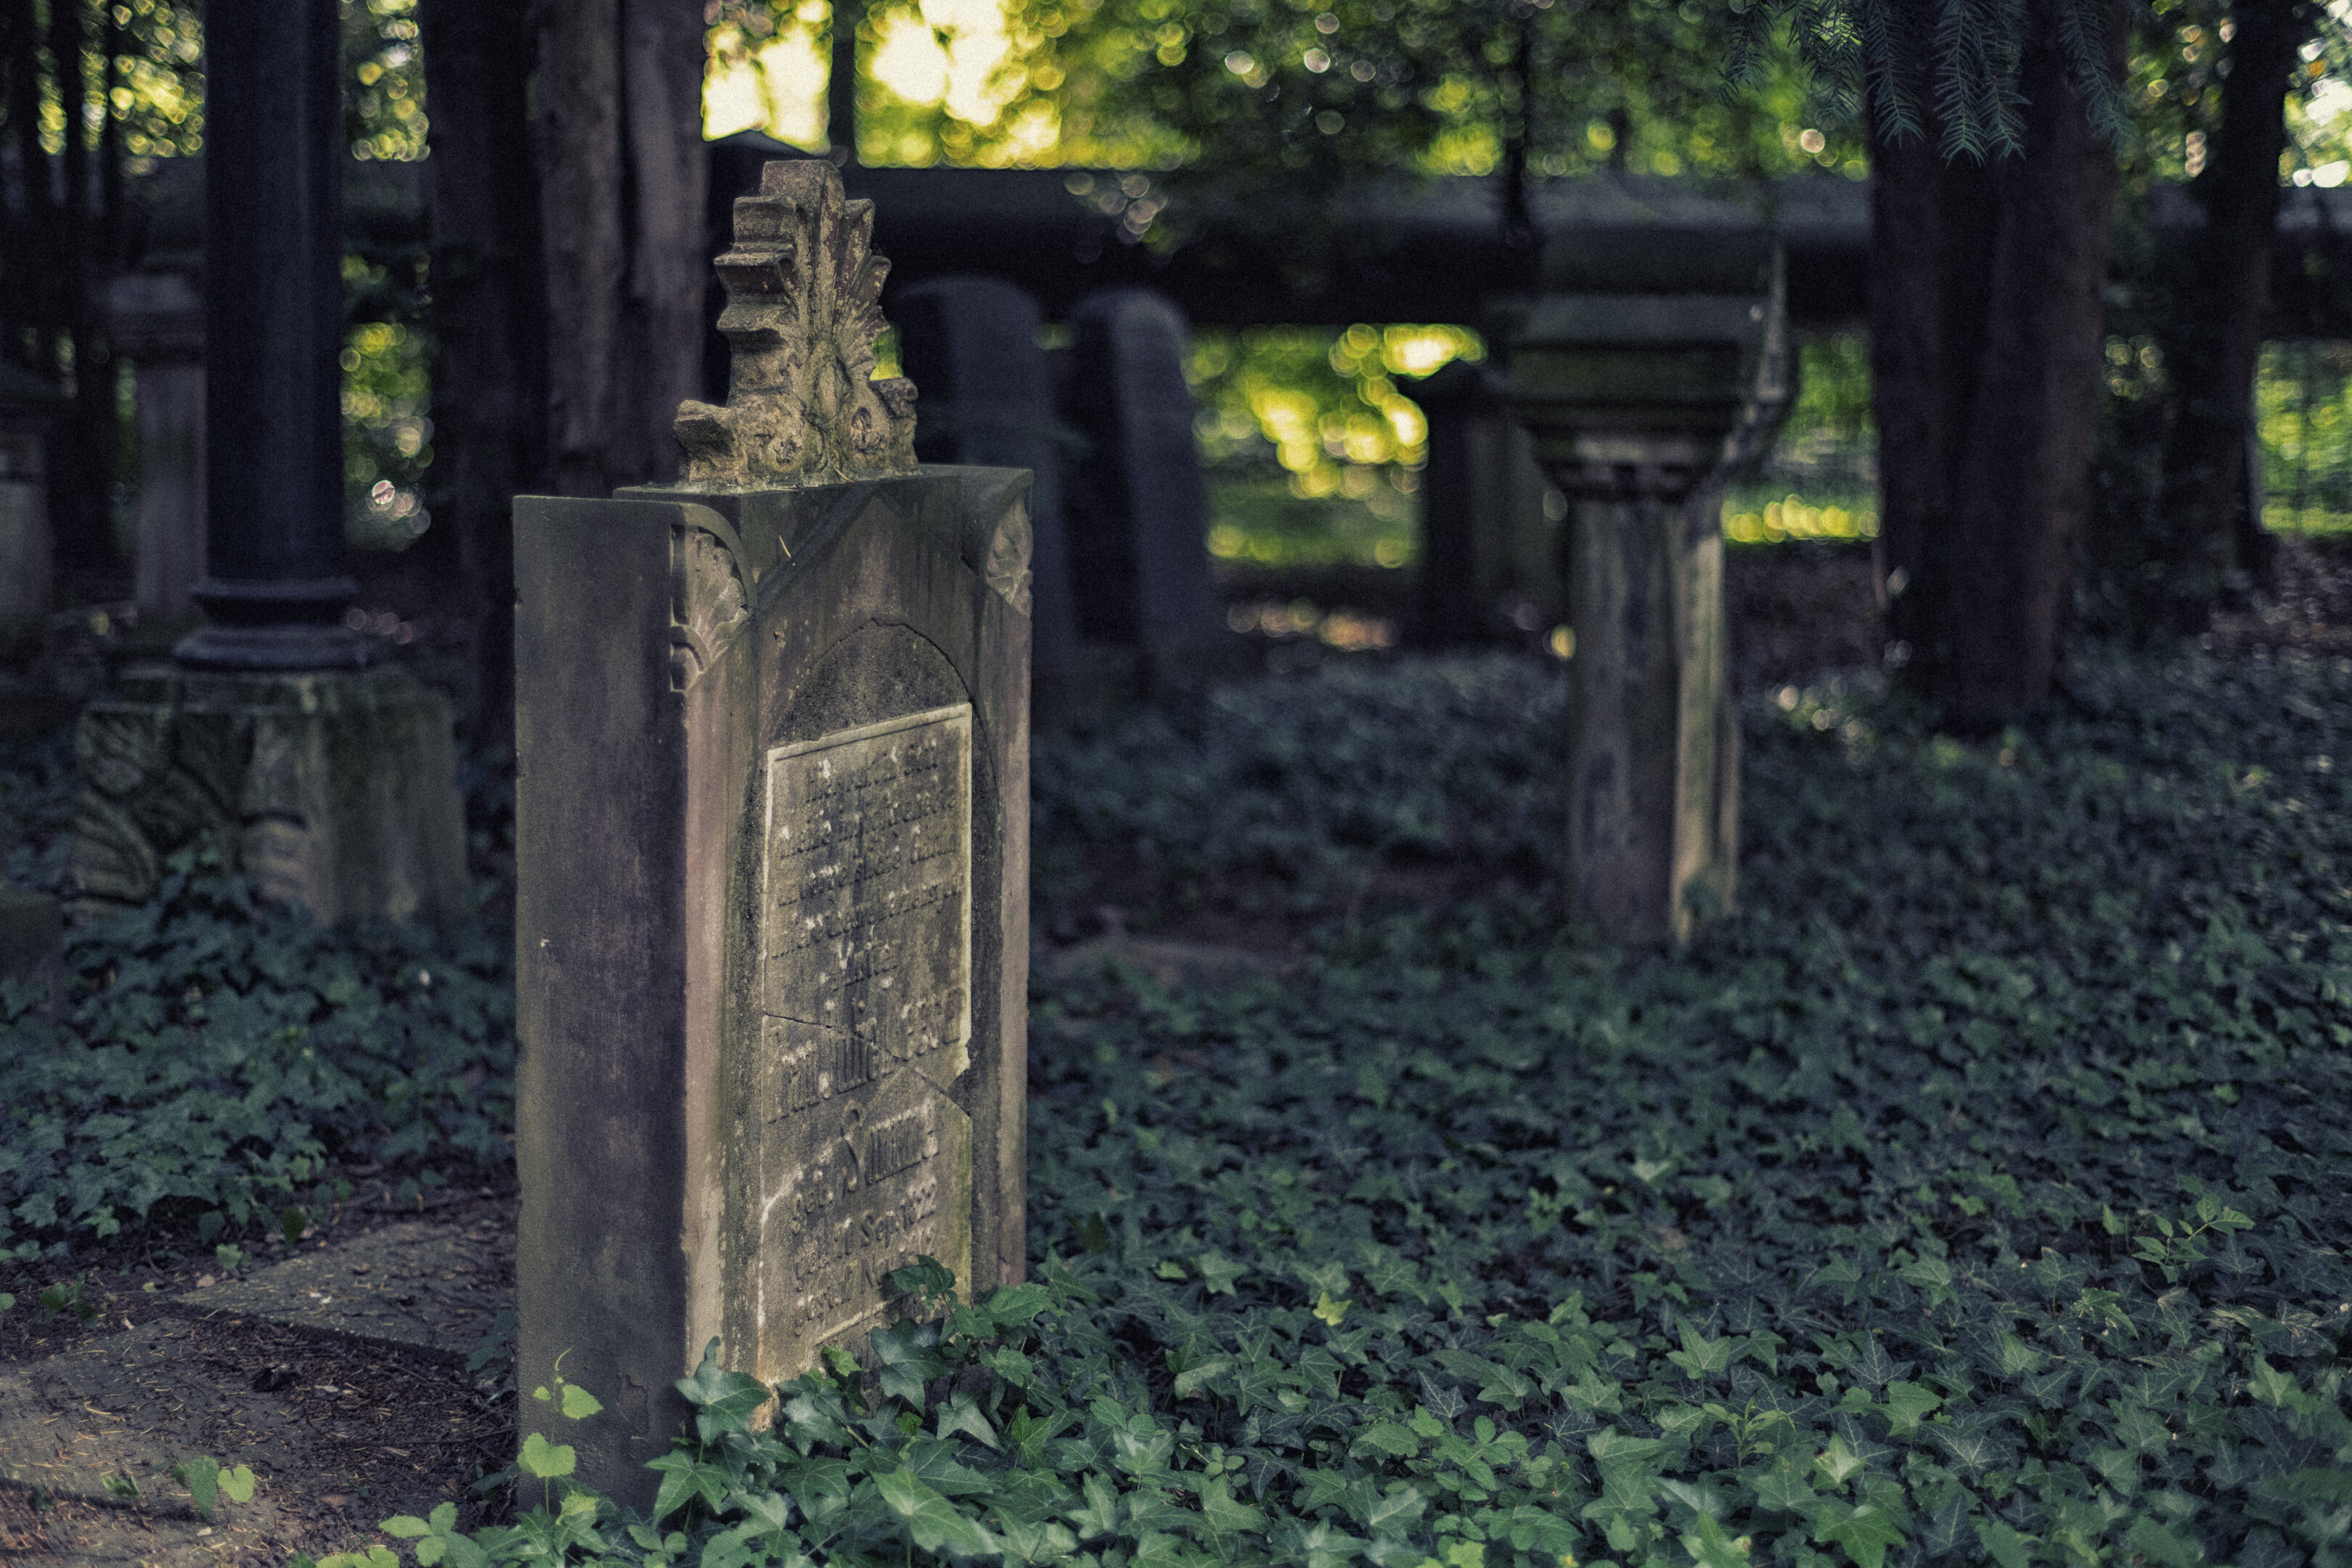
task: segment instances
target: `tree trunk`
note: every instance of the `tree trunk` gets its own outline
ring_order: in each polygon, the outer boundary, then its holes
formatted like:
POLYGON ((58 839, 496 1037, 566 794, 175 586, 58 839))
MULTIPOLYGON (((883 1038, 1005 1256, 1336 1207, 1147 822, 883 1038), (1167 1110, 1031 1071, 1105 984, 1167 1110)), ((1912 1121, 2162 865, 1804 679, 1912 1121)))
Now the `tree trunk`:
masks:
POLYGON ((2189 189, 2202 210, 2202 225, 2181 249, 2160 337, 2172 409, 2147 583, 2156 594, 2137 594, 2147 617, 2170 631, 2200 631, 2233 573, 2266 571, 2268 552, 2249 484, 2248 449, 2254 429, 2254 384, 2260 360, 2281 195, 2278 174, 2288 135, 2284 105, 2300 47, 2311 34, 2295 0, 2237 0, 2220 119, 2209 142, 2207 163, 2189 189))
POLYGON ((106 569, 115 561, 110 522, 110 500, 117 414, 110 354, 100 324, 99 293, 112 260, 94 245, 89 150, 86 143, 84 62, 88 42, 83 0, 53 0, 48 22, 51 64, 66 132, 60 155, 65 195, 53 234, 62 265, 58 277, 57 323, 73 348, 73 405, 52 432, 50 451, 51 497, 56 565, 86 573, 106 569))
POLYGON ((688 0, 575 0, 539 8, 539 140, 549 335, 549 402, 554 487, 562 495, 603 496, 617 486, 667 480, 678 466, 671 428, 679 401, 699 394, 703 300, 709 258, 704 246, 705 163, 699 103, 705 56, 700 6, 688 0))
POLYGON ((435 523, 416 546, 423 565, 471 628, 473 682, 465 702, 464 727, 479 743, 496 746, 511 741, 513 572, 510 498, 547 489, 547 321, 539 187, 523 84, 532 77, 535 37, 526 0, 425 0, 418 13, 429 77, 435 450, 435 523))
MULTIPOLYGON (((1881 439, 1881 520, 1889 595, 1890 660, 1956 730, 1989 731, 2043 702, 2052 689, 2069 602, 2073 549, 2087 503, 2102 363, 2103 296, 2116 171, 2112 151, 2094 132, 2064 76, 2049 4, 2030 0, 2022 70, 2024 153, 1979 164, 1943 160, 1929 135, 1874 146, 1870 266, 1874 405, 1881 439)), ((2120 69, 2121 6, 2107 18, 2111 55, 2120 69)))

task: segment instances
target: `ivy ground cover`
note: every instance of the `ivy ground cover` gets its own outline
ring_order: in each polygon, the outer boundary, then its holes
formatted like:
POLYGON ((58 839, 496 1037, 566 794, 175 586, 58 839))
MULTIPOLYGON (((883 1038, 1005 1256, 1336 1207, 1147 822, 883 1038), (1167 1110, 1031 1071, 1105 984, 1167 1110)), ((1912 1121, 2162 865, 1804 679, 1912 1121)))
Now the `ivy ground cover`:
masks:
MULTIPOLYGON (((1038 748, 1037 837, 1141 864, 1179 916, 1236 886, 1318 932, 1304 973, 1221 988, 1170 987, 1110 965, 1041 977, 1032 1008, 1032 1284, 945 1315, 915 1310, 940 1279, 908 1271, 909 1321, 774 1396, 708 1365, 685 1385, 702 1414, 665 1468, 658 1519, 563 1491, 561 1444, 525 1452, 528 1510, 512 1528, 465 1535, 446 1518, 392 1521, 420 1560, 905 1563, 1538 1564, 2332 1563, 2352 1557, 2352 1449, 2342 1357, 2351 1318, 2351 855, 2342 768, 2352 765, 2352 673, 2335 664, 2089 659, 2050 720, 1985 743, 1943 740, 1869 687, 1781 690, 1749 711, 1742 902, 1679 956, 1615 953, 1551 921, 1539 871, 1552 852, 1561 689, 1551 671, 1510 661, 1393 665, 1229 691, 1186 716, 1142 716, 1038 748), (1439 909, 1383 899, 1378 868, 1419 861, 1481 872, 1495 891, 1439 909)), ((423 1100, 448 1117, 462 1100, 439 1072, 423 1100)))

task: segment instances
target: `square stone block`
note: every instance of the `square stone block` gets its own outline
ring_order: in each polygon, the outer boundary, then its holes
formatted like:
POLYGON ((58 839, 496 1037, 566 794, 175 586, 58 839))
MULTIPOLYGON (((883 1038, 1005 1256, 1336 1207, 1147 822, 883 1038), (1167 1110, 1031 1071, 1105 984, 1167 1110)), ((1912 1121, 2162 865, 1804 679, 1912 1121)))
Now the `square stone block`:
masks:
POLYGON ((82 918, 144 902, 155 894, 173 852, 210 843, 268 900, 302 902, 323 922, 365 914, 399 920, 458 913, 465 891, 465 834, 448 701, 400 670, 231 674, 156 666, 125 676, 119 699, 86 707, 75 740, 86 788, 77 805, 72 862, 79 888, 74 912, 82 918))

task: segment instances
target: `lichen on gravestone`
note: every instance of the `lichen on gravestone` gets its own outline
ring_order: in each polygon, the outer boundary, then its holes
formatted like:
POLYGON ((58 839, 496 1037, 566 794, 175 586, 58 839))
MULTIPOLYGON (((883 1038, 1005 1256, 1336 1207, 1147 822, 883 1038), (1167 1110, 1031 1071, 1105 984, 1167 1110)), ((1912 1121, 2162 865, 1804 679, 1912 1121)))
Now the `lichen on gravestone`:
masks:
POLYGON ((714 264, 730 300, 718 323, 731 346, 730 393, 724 407, 690 400, 681 405, 674 429, 686 458, 685 489, 734 489, 830 483, 913 472, 914 384, 904 378, 874 379, 877 342, 887 326, 878 303, 890 264, 871 250, 872 202, 846 198, 837 169, 819 159, 768 163, 759 193, 735 202, 733 244, 714 264))

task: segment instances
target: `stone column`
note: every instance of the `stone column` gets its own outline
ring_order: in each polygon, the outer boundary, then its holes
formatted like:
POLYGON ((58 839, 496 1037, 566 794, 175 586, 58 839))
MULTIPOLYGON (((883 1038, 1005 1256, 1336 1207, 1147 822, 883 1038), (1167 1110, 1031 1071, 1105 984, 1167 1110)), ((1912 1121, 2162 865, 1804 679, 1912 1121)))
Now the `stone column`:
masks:
POLYGON ((111 280, 108 294, 109 328, 115 353, 133 364, 140 468, 133 596, 142 617, 168 625, 187 619, 196 609, 193 594, 205 571, 205 385, 203 302, 194 281, 184 271, 131 272, 111 280))
POLYGON ((302 901, 318 916, 455 914, 464 901, 464 836, 447 700, 396 669, 365 669, 374 647, 340 620, 356 590, 344 557, 341 405, 341 168, 343 161, 336 0, 213 0, 206 12, 207 158, 204 309, 205 574, 191 590, 207 621, 176 647, 173 664, 128 672, 118 699, 85 708, 76 738, 86 789, 77 806, 73 856, 80 915, 151 899, 173 851, 209 843, 265 897, 302 901))
POLYGON ((1649 267, 1573 248, 1547 269, 1549 287, 1513 342, 1510 399, 1535 438, 1538 458, 1570 502, 1574 699, 1569 774, 1568 912, 1623 942, 1682 941, 1707 906, 1727 907, 1734 892, 1738 837, 1738 721, 1727 669, 1719 510, 1724 480, 1769 444, 1790 397, 1780 252, 1760 233, 1696 258, 1685 252, 1649 267), (1629 278, 1654 292, 1606 292, 1608 283, 1629 278))
POLYGON ((193 592, 209 621, 174 651, 183 666, 236 670, 349 668, 366 664, 372 645, 340 623, 355 590, 343 546, 340 354, 341 347, 341 141, 338 12, 334 0, 216 0, 207 10, 205 261, 207 574, 193 592))

